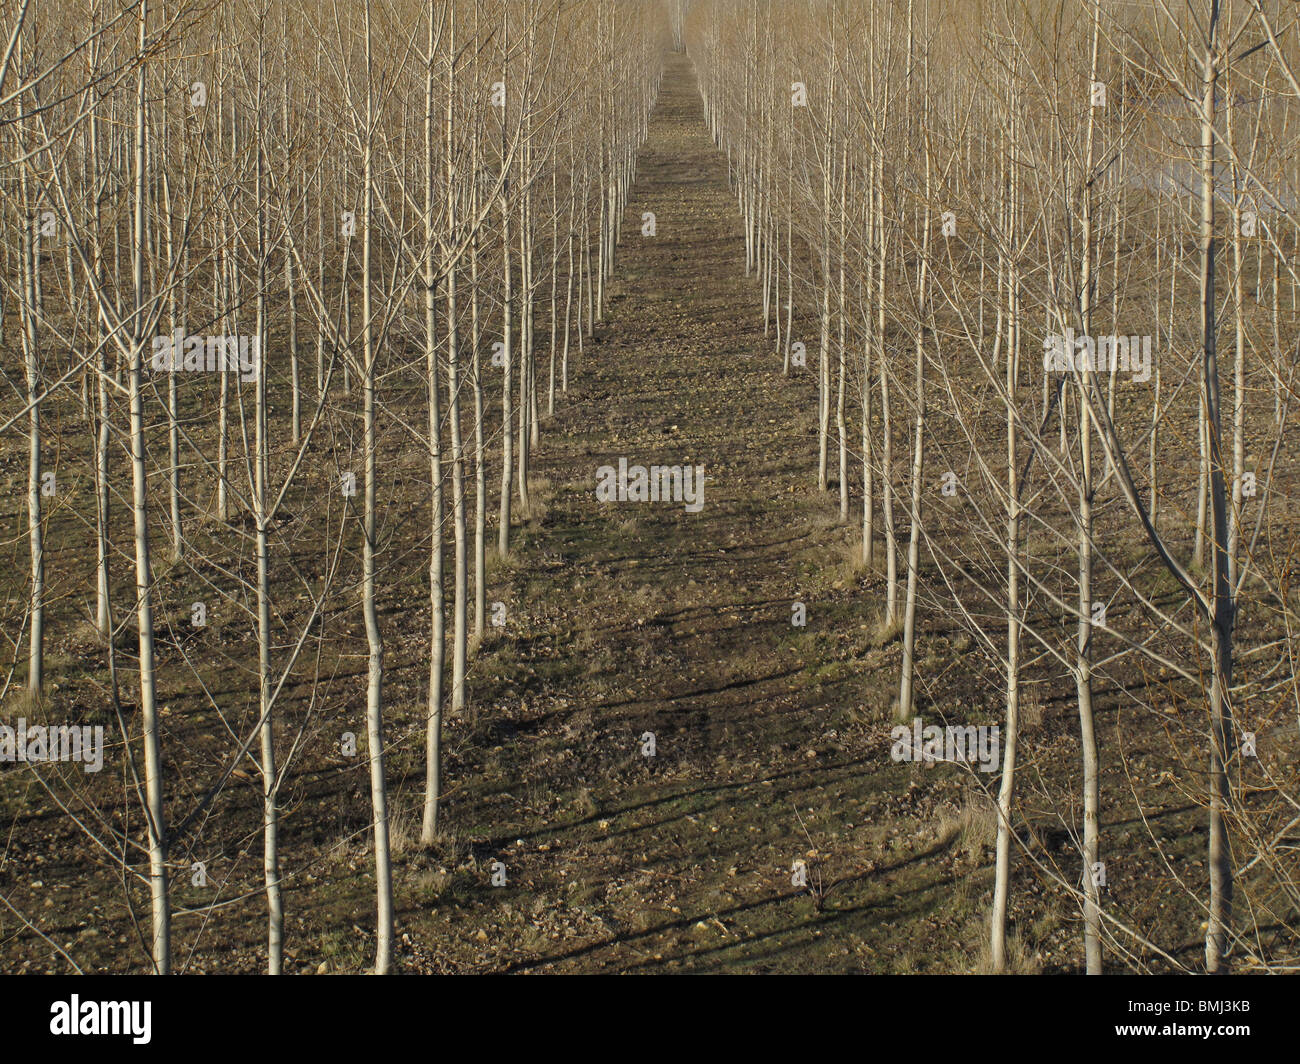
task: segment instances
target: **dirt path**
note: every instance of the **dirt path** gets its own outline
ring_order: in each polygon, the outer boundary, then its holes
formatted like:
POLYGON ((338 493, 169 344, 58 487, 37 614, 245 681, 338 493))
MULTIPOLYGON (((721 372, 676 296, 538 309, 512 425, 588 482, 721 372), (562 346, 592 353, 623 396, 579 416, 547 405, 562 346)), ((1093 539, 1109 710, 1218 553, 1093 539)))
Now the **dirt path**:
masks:
MULTIPOLYGON (((474 889, 463 899, 475 914, 442 912, 449 933, 476 937, 479 965, 499 969, 879 970, 908 962, 880 940, 881 920, 907 921, 887 935, 921 933, 915 922, 955 881, 951 869, 917 867, 899 818, 929 801, 888 758, 886 733, 861 715, 867 617, 828 533, 834 501, 816 494, 813 378, 784 379, 774 341, 762 336, 758 285, 744 276, 744 238, 721 156, 709 141, 693 72, 686 57, 672 55, 630 200, 609 312, 544 437, 537 467, 550 497, 515 563, 508 635, 479 660, 474 679, 481 690, 503 681, 510 690, 486 716, 499 722, 462 767, 470 793, 452 804, 455 822, 482 824, 472 849, 482 867, 499 858, 508 868, 505 890, 474 889), (594 495, 598 468, 630 464, 703 465, 707 478, 702 511, 689 514, 681 503, 599 503, 594 495), (822 901, 791 884, 795 859, 808 861, 813 887, 838 881, 822 901), (792 603, 807 599, 808 627, 792 627, 792 603), (639 234, 644 210, 656 214, 657 236, 639 234), (645 732, 654 733, 655 756, 641 753, 645 732)), ((963 919, 949 897, 943 922, 963 919)), ((944 950, 916 943, 937 964, 944 950)))

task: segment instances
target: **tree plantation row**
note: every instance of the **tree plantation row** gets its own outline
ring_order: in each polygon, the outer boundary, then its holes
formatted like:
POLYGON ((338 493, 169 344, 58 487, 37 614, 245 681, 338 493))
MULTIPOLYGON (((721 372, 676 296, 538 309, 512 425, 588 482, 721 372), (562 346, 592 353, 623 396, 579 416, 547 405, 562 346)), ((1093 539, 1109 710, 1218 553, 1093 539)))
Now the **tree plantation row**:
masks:
POLYGON ((1003 684, 990 957, 994 971, 1008 967, 1008 875, 1028 854, 1019 806, 1042 766, 1017 766, 1019 717, 1032 691, 1061 690, 1077 716, 1077 782, 1065 858, 1045 870, 1080 908, 1088 971, 1158 957, 1178 970, 1295 969, 1298 880, 1296 765, 1261 755, 1294 746, 1300 725, 1297 644, 1295 411, 1297 359, 1297 208, 1300 38, 1293 6, 1258 0, 1205 0, 1175 8, 1094 0, 897 0, 764 4, 718 1, 693 5, 687 33, 714 142, 726 152, 767 333, 786 374, 814 374, 817 400, 816 475, 820 490, 838 494, 840 522, 860 524, 862 562, 886 570, 882 624, 903 642, 894 711, 904 724, 921 711, 917 636, 928 611, 966 629, 1003 684), (1173 754, 1190 768, 1181 795, 1204 809, 1207 854, 1201 873, 1163 860, 1202 918, 1203 965, 1189 964, 1106 896, 1107 796, 1099 786, 1101 759, 1126 756, 1100 737, 1099 700, 1162 718, 1173 754))
MULTIPOLYGON (((203 829, 250 770, 260 786, 268 971, 282 970, 285 922, 279 832, 283 795, 318 710, 319 648, 326 620, 348 610, 365 632, 365 720, 360 746, 369 761, 378 921, 376 971, 390 970, 393 926, 385 752, 384 634, 375 600, 390 551, 425 550, 428 585, 427 771, 421 837, 438 835, 443 711, 471 713, 466 665, 488 622, 489 514, 500 556, 529 505, 530 468, 542 421, 569 389, 570 361, 601 318, 636 156, 656 94, 665 21, 654 5, 537 2, 226 3, 90 0, 85 4, 21 3, 4 14, 0 106, 3 113, 5 434, 27 453, 13 571, 31 574, 25 593, 7 599, 5 702, 35 709, 58 693, 44 658, 47 635, 60 626, 92 625, 99 640, 113 761, 135 813, 100 811, 74 777, 45 783, 84 830, 89 851, 149 888, 151 966, 171 971, 171 879, 203 876, 203 829), (213 771, 178 781, 160 737, 161 686, 199 689, 227 738, 213 771), (194 639, 217 620, 256 630, 256 661, 233 662, 235 691, 208 690, 199 664, 219 649, 194 639), (399 522, 394 487, 423 483, 422 531, 399 522), (194 601, 161 601, 162 576, 194 601)), ((5 461, 17 485, 16 450, 5 461)))

